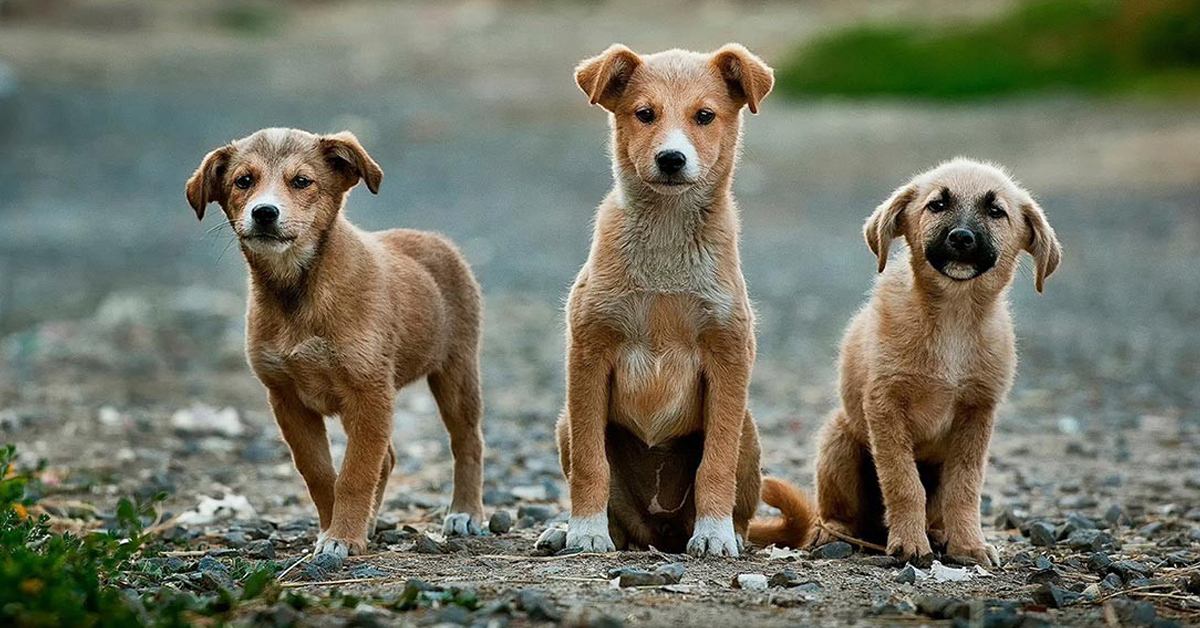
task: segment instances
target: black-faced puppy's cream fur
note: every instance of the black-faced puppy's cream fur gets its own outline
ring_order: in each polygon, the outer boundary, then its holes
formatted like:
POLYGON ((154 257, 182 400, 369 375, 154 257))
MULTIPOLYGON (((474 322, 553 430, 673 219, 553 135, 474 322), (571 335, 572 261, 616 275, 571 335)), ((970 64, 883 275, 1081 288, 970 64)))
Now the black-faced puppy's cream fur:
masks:
POLYGON ((882 273, 867 304, 850 323, 842 344, 840 370, 842 407, 825 422, 818 451, 816 487, 820 527, 812 526, 811 506, 796 489, 770 477, 764 481, 763 500, 782 509, 784 519, 754 524, 750 537, 757 542, 799 545, 832 541, 840 534, 885 543, 889 552, 908 558, 931 553, 930 537, 945 543, 948 554, 988 564, 999 564, 995 548, 986 541, 980 526, 980 496, 996 412, 1012 385, 1016 363, 1014 333, 1006 296, 1024 251, 1034 257, 1036 290, 1060 263, 1061 249, 1055 233, 1031 195, 996 166, 958 158, 922 174, 895 191, 867 220, 863 232, 882 273), (889 261, 890 242, 902 236, 909 250, 889 261))
POLYGON ((642 56, 618 44, 577 66, 576 81, 587 97, 610 113, 614 186, 597 211, 591 252, 571 291, 568 306, 567 404, 556 428, 562 464, 570 485, 571 512, 566 541, 569 549, 609 552, 617 547, 654 547, 700 555, 737 555, 758 500, 760 475, 758 434, 747 408, 747 392, 755 351, 753 316, 740 267, 737 211, 730 188, 740 142, 743 108, 755 111, 774 83, 771 69, 740 45, 730 44, 710 54, 675 50, 642 56))
POLYGON ((250 277, 247 319, 247 354, 253 370, 266 387, 276 419, 318 510, 321 530, 316 551, 341 554, 364 551, 396 456, 391 441, 393 401, 399 389, 421 377, 427 378, 448 432, 455 461, 453 501, 443 529, 448 534, 480 534, 482 527, 482 440, 479 374, 480 290, 465 260, 452 244, 438 235, 410 230, 363 232, 341 214, 346 195, 362 179, 375 194, 384 174, 350 133, 320 136, 294 129, 266 129, 210 152, 187 184, 187 199, 201 219, 209 202, 219 203, 247 261, 250 277), (341 472, 333 469, 324 419, 338 415, 349 438, 341 472))

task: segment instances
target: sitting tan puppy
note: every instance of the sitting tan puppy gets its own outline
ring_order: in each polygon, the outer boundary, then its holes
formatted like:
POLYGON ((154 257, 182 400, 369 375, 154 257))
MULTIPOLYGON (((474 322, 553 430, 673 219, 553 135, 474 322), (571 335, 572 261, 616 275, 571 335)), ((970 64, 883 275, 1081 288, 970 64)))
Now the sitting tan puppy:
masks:
POLYGON ((614 187, 597 211, 591 252, 570 293, 568 307, 567 404, 556 428, 562 464, 570 485, 571 510, 566 548, 602 552, 631 546, 702 555, 736 556, 758 502, 760 477, 758 433, 747 409, 747 392, 755 351, 752 311, 743 280, 737 243, 739 224, 731 188, 740 142, 743 107, 755 113, 774 83, 771 69, 740 45, 730 44, 710 54, 673 50, 643 57, 617 44, 576 69, 576 81, 589 99, 610 112, 614 187))
POLYGON ((348 191, 361 179, 376 194, 384 174, 351 133, 321 136, 290 129, 266 129, 210 152, 185 187, 189 203, 201 219, 209 202, 219 202, 246 258, 250 276, 247 321, 247 352, 252 369, 267 388, 276 419, 318 510, 321 530, 316 551, 342 555, 364 551, 396 456, 391 441, 393 403, 399 388, 426 376, 448 430, 455 462, 453 502, 443 527, 446 534, 481 534, 483 448, 479 376, 480 290, 465 260, 452 244, 438 235, 408 230, 364 233, 341 214, 348 191), (341 473, 333 468, 323 417, 339 416, 349 438, 341 473))
POLYGON ((769 477, 764 483, 763 500, 782 509, 784 519, 754 525, 750 537, 757 542, 797 545, 828 542, 840 534, 884 543, 889 552, 908 559, 931 553, 929 534, 947 545, 947 554, 985 564, 999 564, 997 552, 984 538, 980 523, 980 495, 997 406, 1004 400, 1013 382, 1016 361, 1014 335, 1006 297, 1023 250, 1034 258, 1037 291, 1061 261, 1061 249, 1055 234, 1032 196, 996 167, 958 158, 914 178, 875 210, 863 229, 882 273, 869 302, 850 323, 843 342, 840 367, 842 406, 824 425, 818 452, 816 487, 821 529, 812 526, 811 506, 797 490, 769 477), (910 252, 888 264, 889 244, 896 237, 905 237, 910 252))

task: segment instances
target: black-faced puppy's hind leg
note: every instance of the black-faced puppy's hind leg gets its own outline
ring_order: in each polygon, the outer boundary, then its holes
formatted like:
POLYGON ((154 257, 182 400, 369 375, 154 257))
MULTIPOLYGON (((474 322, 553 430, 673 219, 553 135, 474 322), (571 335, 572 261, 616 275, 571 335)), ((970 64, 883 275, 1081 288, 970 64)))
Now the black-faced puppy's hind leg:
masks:
POLYGON ((876 482, 873 471, 868 479, 864 477, 865 466, 873 464, 866 448, 852 433, 845 412, 839 409, 826 422, 820 431, 815 482, 820 521, 820 527, 815 536, 814 545, 820 545, 839 540, 837 534, 858 538, 866 538, 866 529, 870 527, 865 520, 870 509, 866 508, 867 494, 878 490, 866 486, 866 481, 876 482))
POLYGON ((442 419, 449 434, 451 449, 454 459, 454 486, 451 507, 443 525, 445 535, 484 535, 482 492, 484 443, 482 431, 482 401, 477 354, 469 356, 452 356, 442 370, 428 376, 429 386, 438 404, 442 419))

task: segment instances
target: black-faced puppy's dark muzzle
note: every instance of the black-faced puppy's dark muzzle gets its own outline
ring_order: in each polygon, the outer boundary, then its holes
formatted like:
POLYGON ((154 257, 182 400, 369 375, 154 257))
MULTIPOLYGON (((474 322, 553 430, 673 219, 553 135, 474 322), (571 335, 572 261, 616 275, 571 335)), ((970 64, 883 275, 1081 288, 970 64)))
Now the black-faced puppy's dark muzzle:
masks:
POLYGON ((928 262, 941 274, 957 281, 966 281, 982 275, 995 265, 998 255, 990 234, 987 229, 978 224, 962 222, 941 229, 925 246, 925 255, 928 262))

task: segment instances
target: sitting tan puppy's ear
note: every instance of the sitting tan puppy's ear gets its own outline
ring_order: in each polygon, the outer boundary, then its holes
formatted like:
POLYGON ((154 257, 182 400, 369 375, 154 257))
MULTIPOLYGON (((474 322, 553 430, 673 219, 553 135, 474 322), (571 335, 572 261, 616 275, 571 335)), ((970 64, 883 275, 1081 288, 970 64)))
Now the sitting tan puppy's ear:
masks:
POLYGON ((900 236, 902 231, 902 221, 904 209, 915 199, 917 191, 915 186, 910 183, 894 191, 888 200, 878 206, 866 221, 863 228, 865 240, 872 252, 876 253, 878 260, 878 272, 882 272, 886 266, 891 241, 895 238, 900 236))
POLYGON ((642 63, 640 57, 622 44, 614 44, 599 55, 585 60, 576 67, 575 78, 578 85, 589 98, 589 103, 593 105, 598 104, 608 111, 614 111, 616 101, 623 92, 633 73, 642 63))
POLYGON ((1030 229, 1030 237, 1025 249, 1034 258, 1035 266, 1035 281, 1036 289, 1039 293, 1043 292, 1044 280, 1056 270, 1062 258, 1062 248, 1054 230, 1049 224, 1040 206, 1031 198, 1021 205, 1022 216, 1030 229))
POLYGON ((320 146, 327 159, 340 171, 346 175, 349 182, 347 188, 352 188, 362 178, 371 193, 377 194, 384 175, 380 167, 367 153, 354 134, 348 131, 322 136, 320 140, 320 146))
POLYGON ((203 218, 207 205, 212 202, 225 203, 225 192, 222 186, 222 180, 232 149, 227 145, 210 152, 206 156, 199 167, 187 182, 185 190, 187 199, 199 219, 203 218))
POLYGON ((740 44, 731 43, 725 45, 714 53, 713 63, 718 69, 729 87, 731 95, 748 107, 751 113, 758 114, 758 104, 770 93, 774 83, 773 70, 758 57, 740 44))

